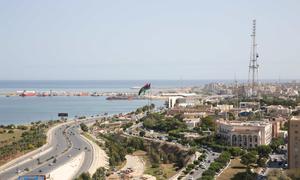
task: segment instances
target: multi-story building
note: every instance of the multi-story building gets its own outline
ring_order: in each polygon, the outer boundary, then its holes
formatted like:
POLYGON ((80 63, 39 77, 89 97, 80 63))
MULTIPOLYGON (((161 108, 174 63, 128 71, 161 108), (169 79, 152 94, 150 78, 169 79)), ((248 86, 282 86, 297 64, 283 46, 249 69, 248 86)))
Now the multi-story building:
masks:
POLYGON ((284 107, 280 105, 270 105, 272 106, 267 106, 267 113, 274 116, 289 116, 291 113, 291 109, 290 109, 286 107, 284 107))
POLYGON ((192 129, 199 125, 201 120, 199 119, 201 118, 192 118, 194 119, 188 118, 184 118, 183 120, 187 126, 188 129, 192 129))
POLYGON ((251 148, 256 147, 260 145, 266 145, 270 143, 272 138, 272 124, 268 122, 264 121, 246 121, 248 122, 240 121, 232 121, 218 120, 217 123, 217 134, 224 138, 229 145, 233 146, 237 146, 245 148, 251 148))
POLYGON ((259 109, 259 102, 240 102, 239 104, 240 108, 245 109, 250 109, 255 110, 259 109))
POLYGON ((272 123, 272 134, 273 138, 283 137, 280 135, 283 133, 281 129, 282 128, 284 127, 284 123, 288 122, 287 121, 287 119, 282 117, 273 117, 269 119, 269 122, 272 123))
POLYGON ((293 117, 289 120, 288 137, 288 166, 290 169, 295 168, 300 168, 300 118, 298 115, 297 117, 293 117))

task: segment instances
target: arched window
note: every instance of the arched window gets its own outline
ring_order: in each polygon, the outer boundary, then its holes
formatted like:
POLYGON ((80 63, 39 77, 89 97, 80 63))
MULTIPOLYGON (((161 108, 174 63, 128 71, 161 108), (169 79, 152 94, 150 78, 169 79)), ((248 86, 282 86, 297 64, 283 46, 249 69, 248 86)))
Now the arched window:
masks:
POLYGON ((254 137, 254 142, 256 142, 257 144, 258 139, 256 135, 254 137))

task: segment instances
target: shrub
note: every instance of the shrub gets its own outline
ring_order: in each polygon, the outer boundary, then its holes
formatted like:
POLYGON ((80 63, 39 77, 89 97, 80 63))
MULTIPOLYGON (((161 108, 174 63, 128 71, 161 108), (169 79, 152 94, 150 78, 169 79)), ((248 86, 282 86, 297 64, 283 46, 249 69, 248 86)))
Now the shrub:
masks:
POLYGON ((7 132, 11 134, 14 133, 14 130, 11 129, 7 132))

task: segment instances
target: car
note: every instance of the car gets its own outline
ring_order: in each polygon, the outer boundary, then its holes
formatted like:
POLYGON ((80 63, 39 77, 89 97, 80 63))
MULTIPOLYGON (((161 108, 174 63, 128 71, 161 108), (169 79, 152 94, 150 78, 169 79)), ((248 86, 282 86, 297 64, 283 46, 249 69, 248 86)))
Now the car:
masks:
POLYGON ((212 161, 209 160, 206 162, 210 163, 212 161))
POLYGON ((71 155, 71 154, 69 154, 68 156, 70 159, 71 155))
POLYGON ((17 174, 21 173, 21 171, 22 170, 18 169, 16 171, 17 174))
POLYGON ((41 173, 42 171, 40 168, 39 172, 41 173))
POLYGON ((53 166, 53 163, 50 163, 49 166, 53 166))

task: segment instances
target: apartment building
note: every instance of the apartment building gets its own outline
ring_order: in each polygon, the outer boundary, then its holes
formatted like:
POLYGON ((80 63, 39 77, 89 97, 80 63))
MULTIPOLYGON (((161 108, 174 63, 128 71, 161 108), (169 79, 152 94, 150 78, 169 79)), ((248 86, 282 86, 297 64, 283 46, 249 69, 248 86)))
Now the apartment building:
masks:
POLYGON ((288 165, 289 169, 296 168, 300 168, 300 116, 295 117, 295 116, 289 120, 288 137, 288 165))

